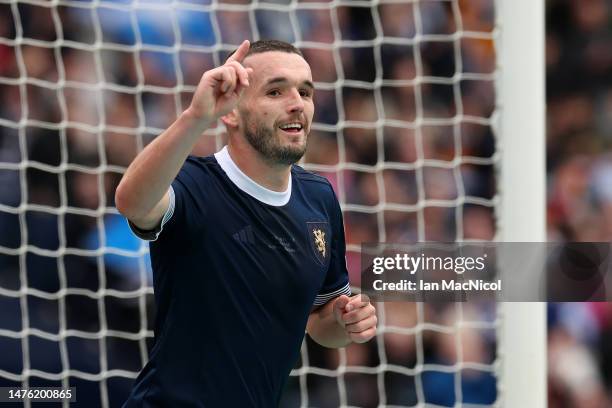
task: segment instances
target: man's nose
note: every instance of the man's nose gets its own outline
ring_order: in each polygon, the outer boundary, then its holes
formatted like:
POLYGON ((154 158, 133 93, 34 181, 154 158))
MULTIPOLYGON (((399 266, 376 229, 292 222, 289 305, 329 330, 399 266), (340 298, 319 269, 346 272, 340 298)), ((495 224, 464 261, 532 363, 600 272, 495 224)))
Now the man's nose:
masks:
POLYGON ((290 101, 288 105, 288 112, 292 113, 299 112, 299 113, 303 112, 304 108, 304 102, 302 97, 297 89, 293 89, 290 94, 290 101))

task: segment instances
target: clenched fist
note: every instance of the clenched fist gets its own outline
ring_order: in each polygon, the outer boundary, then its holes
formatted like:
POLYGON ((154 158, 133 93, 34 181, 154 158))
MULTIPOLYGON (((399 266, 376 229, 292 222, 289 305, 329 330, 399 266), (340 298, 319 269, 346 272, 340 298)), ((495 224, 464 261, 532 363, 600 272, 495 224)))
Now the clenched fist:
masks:
POLYGON ((362 294, 351 297, 344 295, 340 296, 334 301, 333 310, 336 321, 345 329, 346 333, 350 340, 356 343, 364 343, 371 339, 376 333, 377 318, 375 308, 370 302, 368 297, 362 294))

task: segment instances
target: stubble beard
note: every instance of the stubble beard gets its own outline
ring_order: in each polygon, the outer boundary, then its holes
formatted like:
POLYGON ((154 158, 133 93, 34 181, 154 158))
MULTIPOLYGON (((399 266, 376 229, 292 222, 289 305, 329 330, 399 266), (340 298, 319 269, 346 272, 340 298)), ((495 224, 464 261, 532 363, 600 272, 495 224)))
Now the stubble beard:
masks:
POLYGON ((244 121, 243 126, 246 139, 249 143, 262 157, 265 161, 272 165, 281 165, 285 166, 295 164, 302 158, 305 153, 307 145, 307 140, 300 146, 285 146, 281 145, 281 141, 279 136, 274 130, 257 121, 251 121, 251 115, 244 111, 244 121))

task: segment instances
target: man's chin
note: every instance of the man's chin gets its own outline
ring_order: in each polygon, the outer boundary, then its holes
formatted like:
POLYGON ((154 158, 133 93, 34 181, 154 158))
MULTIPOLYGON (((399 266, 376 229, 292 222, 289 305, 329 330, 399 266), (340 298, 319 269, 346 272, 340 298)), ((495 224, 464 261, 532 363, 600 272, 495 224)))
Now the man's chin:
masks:
POLYGON ((306 146, 304 144, 300 146, 285 146, 277 150, 274 154, 272 160, 278 164, 287 165, 291 165, 299 162, 304 155, 306 150, 306 146))
POLYGON ((307 140, 305 135, 300 135, 293 138, 281 140, 280 146, 277 147, 278 150, 287 152, 291 152, 291 154, 296 155, 302 156, 305 154, 307 146, 307 140))
POLYGON ((246 139, 249 143, 260 155, 265 161, 272 165, 277 165, 288 166, 296 163, 302 158, 306 151, 307 143, 307 137, 303 130, 294 134, 290 134, 290 132, 285 132, 279 129, 276 136, 271 132, 267 134, 263 131, 250 133, 245 133, 246 139))

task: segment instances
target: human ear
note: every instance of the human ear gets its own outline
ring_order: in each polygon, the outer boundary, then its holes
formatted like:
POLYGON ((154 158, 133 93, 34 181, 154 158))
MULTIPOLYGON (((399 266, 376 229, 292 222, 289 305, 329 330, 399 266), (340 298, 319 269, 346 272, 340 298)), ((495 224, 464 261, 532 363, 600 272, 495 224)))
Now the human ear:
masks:
POLYGON ((236 109, 234 109, 220 118, 226 127, 227 128, 237 128, 239 123, 238 118, 238 113, 236 109))

